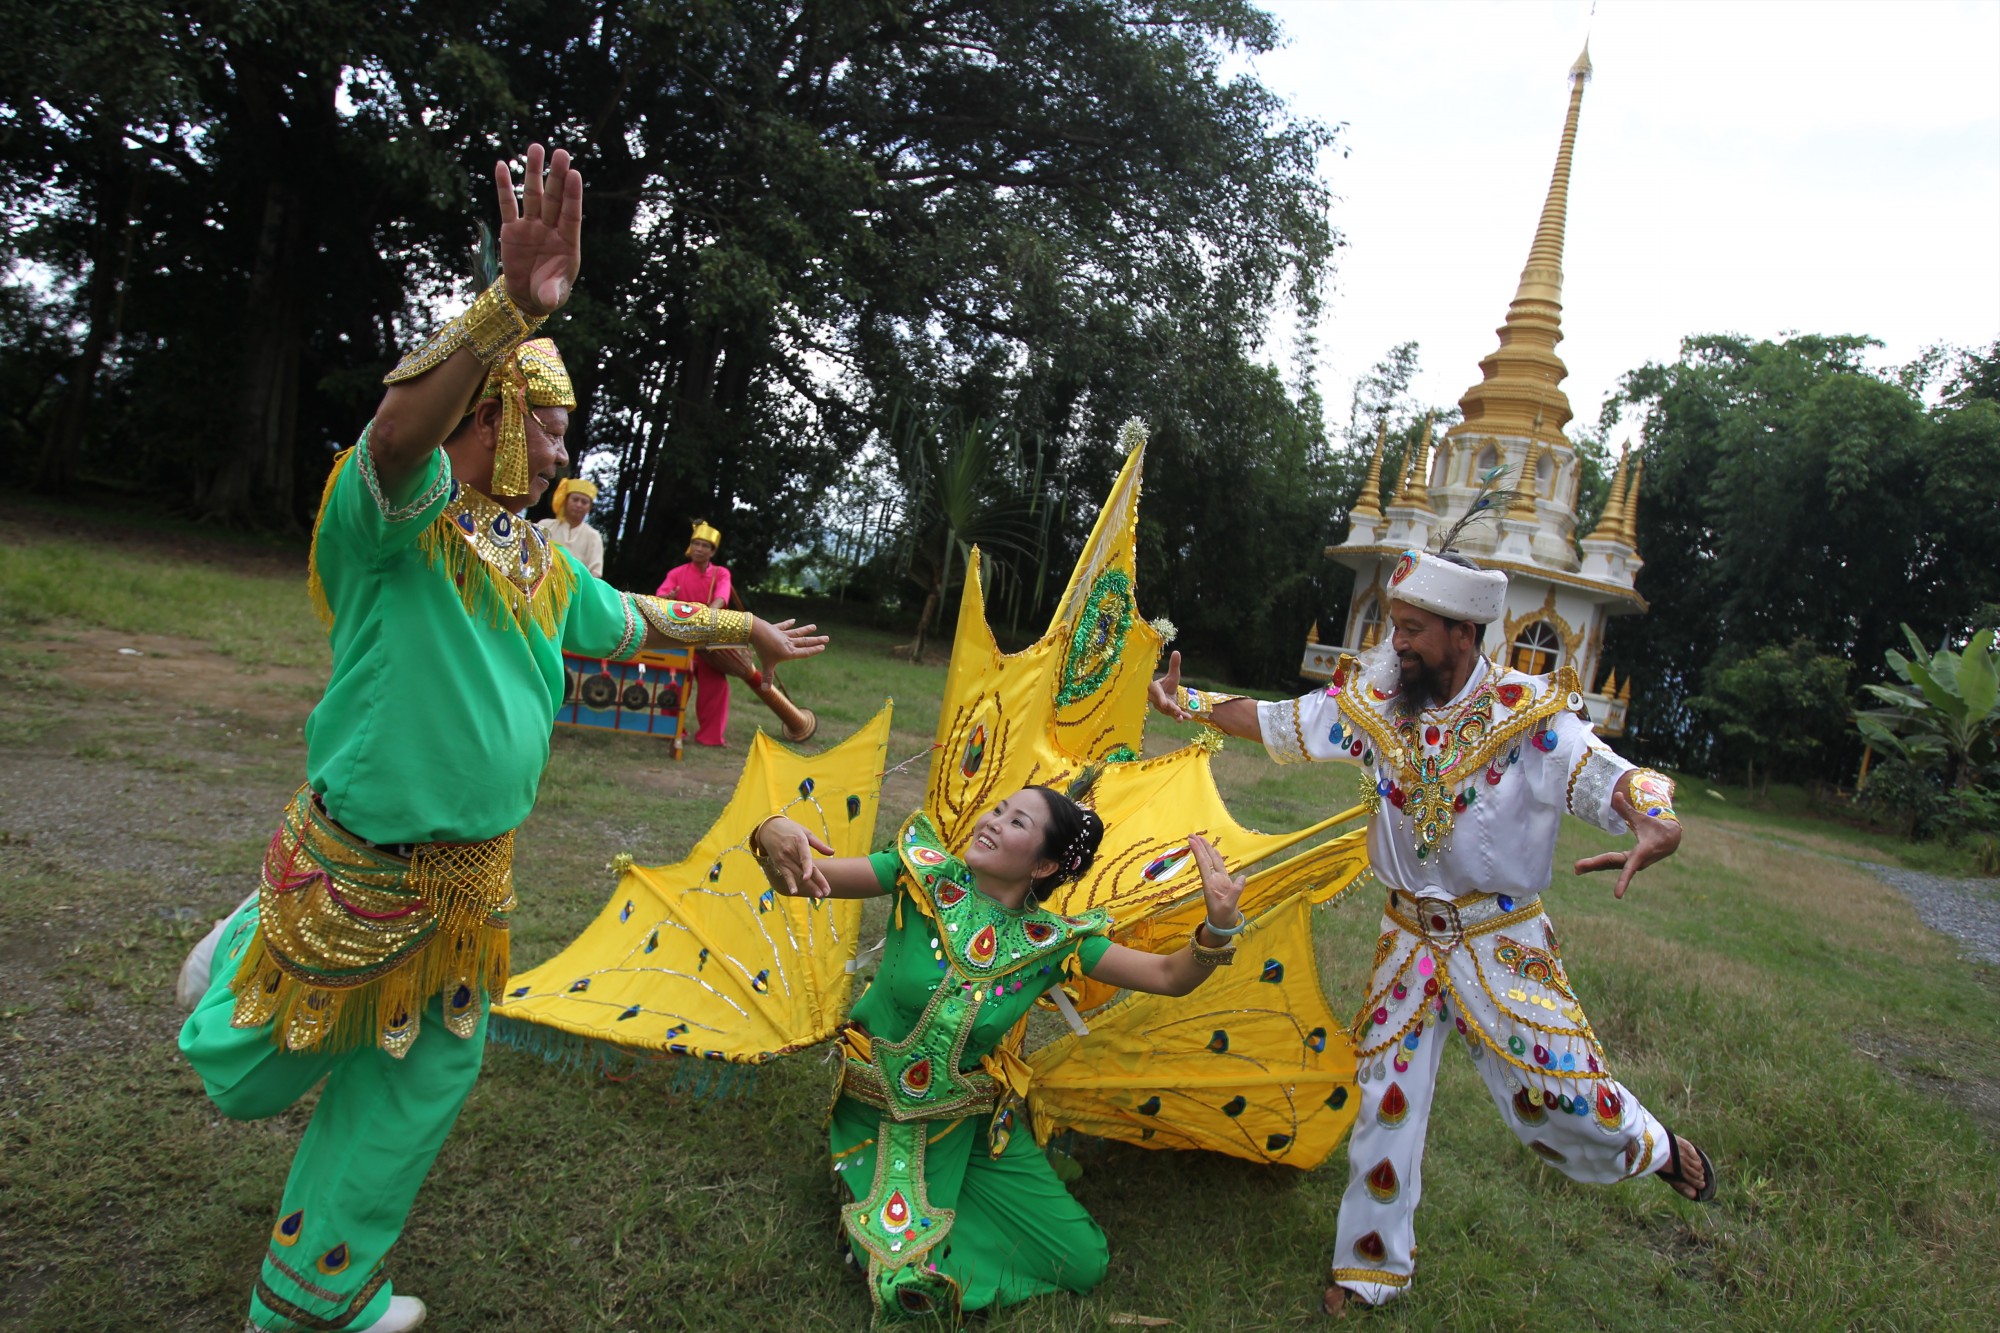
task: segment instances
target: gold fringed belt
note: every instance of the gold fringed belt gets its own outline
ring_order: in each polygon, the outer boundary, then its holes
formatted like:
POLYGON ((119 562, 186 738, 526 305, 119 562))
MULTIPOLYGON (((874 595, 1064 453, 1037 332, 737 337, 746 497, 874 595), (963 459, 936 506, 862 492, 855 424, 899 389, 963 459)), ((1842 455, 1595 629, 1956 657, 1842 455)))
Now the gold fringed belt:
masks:
POLYGON ((299 789, 266 851, 259 895, 259 925, 236 972, 234 1026, 272 1025, 274 1042, 287 1050, 342 1050, 371 1041, 400 1058, 417 1038, 420 1012, 431 995, 442 996, 446 1028, 465 1039, 478 1028, 481 994, 500 991, 508 975, 508 914, 512 908, 512 832, 480 842, 414 844, 406 857, 353 835, 329 817, 309 788, 299 789))

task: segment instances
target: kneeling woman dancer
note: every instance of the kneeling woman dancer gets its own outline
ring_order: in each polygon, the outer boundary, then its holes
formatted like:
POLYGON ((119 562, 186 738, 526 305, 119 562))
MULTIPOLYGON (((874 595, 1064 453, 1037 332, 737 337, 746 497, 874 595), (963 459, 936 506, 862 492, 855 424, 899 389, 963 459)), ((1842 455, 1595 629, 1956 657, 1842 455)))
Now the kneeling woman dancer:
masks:
POLYGON ((977 822, 962 859, 950 852, 929 818, 920 812, 905 822, 892 852, 842 858, 793 820, 777 816, 760 825, 751 842, 774 889, 797 897, 896 897, 877 979, 858 1000, 842 1033, 845 1075, 829 1121, 832 1163, 856 1201, 842 1210, 845 1229, 878 1312, 920 1314, 981 1309, 1059 1290, 1087 1292, 1102 1279, 1109 1257, 1103 1232, 1071 1197, 1030 1135, 1012 1134, 1024 1068, 999 1044, 1037 998, 1074 970, 1113 987, 1169 995, 1187 995, 1233 957, 1243 879, 1228 875, 1221 854, 1198 835, 1189 838, 1201 875, 1208 918, 1187 947, 1165 956, 1130 949, 1106 939, 1107 913, 1064 916, 1039 906, 1058 888, 1088 871, 1105 830, 1096 813, 1078 804, 1091 783, 1089 773, 1066 793, 1035 785, 1013 793, 977 822))

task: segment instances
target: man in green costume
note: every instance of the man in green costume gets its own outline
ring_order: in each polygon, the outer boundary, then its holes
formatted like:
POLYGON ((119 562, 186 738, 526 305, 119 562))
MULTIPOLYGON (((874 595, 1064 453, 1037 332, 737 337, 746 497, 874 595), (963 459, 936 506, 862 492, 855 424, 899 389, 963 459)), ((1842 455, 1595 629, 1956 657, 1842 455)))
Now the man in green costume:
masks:
POLYGON ((211 977, 179 1040, 218 1109, 241 1120, 277 1115, 324 1079, 326 1086, 295 1158, 249 1309, 249 1329, 400 1333, 424 1321, 423 1302, 393 1292, 382 1265, 480 1067, 489 995, 506 979, 513 832, 532 810, 563 688, 562 652, 618 659, 665 644, 750 644, 769 665, 821 651, 826 640, 803 627, 613 590, 519 517, 568 467, 563 440, 575 395, 553 343, 530 336, 568 297, 580 266, 581 178, 561 149, 549 160, 533 145, 519 204, 510 167, 496 166, 504 276, 388 376, 388 390, 360 443, 336 460, 315 526, 309 588, 332 641, 332 679, 307 724, 307 782, 291 800, 266 854, 258 894, 223 926, 211 977))

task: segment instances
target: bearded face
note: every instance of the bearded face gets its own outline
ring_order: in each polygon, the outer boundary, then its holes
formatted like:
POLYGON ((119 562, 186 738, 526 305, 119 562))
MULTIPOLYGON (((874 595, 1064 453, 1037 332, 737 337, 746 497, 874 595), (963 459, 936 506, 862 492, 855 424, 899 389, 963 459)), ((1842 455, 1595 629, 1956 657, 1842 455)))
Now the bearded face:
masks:
POLYGON ((1402 715, 1413 718, 1419 711, 1447 703, 1465 681, 1477 652, 1477 625, 1449 620, 1425 610, 1401 602, 1392 604, 1393 645, 1398 657, 1400 691, 1394 708, 1402 715))

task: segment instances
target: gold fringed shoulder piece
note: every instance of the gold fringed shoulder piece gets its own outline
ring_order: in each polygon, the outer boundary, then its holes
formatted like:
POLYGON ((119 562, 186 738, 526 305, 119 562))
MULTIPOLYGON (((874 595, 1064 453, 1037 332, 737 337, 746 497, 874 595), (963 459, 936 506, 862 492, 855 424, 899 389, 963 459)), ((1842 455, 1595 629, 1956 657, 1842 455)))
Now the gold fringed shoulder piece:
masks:
POLYGON ((525 635, 531 625, 548 638, 558 637, 577 580, 573 570, 526 521, 510 515, 469 487, 460 486, 459 493, 418 538, 418 548, 429 565, 452 581, 468 614, 496 629, 511 625, 525 635), (504 521, 504 529, 495 537, 495 516, 504 521))
POLYGON ((320 530, 325 518, 327 507, 342 471, 354 454, 354 446, 337 454, 324 486, 319 506, 316 512, 309 556, 308 592, 313 611, 324 626, 331 630, 334 618, 321 576, 318 560, 320 530))

